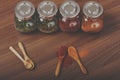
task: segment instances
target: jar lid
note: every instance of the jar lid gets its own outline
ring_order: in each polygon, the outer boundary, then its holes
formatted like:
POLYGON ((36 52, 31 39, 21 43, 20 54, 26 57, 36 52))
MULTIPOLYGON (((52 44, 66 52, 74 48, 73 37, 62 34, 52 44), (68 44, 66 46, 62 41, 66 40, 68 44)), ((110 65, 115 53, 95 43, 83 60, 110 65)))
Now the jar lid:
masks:
POLYGON ((65 2, 60 6, 60 12, 63 17, 70 18, 76 17, 79 13, 80 12, 80 8, 79 4, 74 1, 70 0, 65 2))
POLYGON ((35 12, 35 8, 33 4, 31 2, 27 1, 22 1, 18 3, 15 8, 15 14, 18 19, 22 19, 22 20, 26 18, 30 18, 34 13, 35 12))
POLYGON ((56 14, 58 10, 58 9, 55 3, 51 1, 43 1, 38 5, 38 9, 37 10, 39 14, 39 16, 44 18, 49 17, 53 17, 55 14, 56 16, 56 14))
POLYGON ((83 7, 83 12, 85 16, 89 17, 96 18, 102 15, 103 11, 103 9, 102 5, 94 1, 90 1, 86 3, 83 7))

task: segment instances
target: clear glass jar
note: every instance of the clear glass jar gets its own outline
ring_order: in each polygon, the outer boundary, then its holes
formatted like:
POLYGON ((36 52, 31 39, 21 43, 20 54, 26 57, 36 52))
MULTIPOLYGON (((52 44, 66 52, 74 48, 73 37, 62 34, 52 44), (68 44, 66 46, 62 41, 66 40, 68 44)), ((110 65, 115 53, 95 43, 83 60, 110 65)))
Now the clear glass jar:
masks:
POLYGON ((80 12, 80 8, 79 4, 78 4, 74 1, 70 0, 65 2, 60 6, 60 15, 61 13, 59 20, 59 25, 60 29, 64 32, 75 32, 79 30, 80 28, 80 18, 79 14, 80 12))
POLYGON ((90 1, 86 3, 83 7, 83 11, 84 15, 82 21, 82 27, 81 27, 83 31, 87 32, 91 32, 95 33, 96 32, 100 32, 102 30, 103 26, 103 9, 102 5, 94 1, 90 1))
POLYGON ((41 32, 46 33, 52 33, 58 30, 58 21, 56 15, 57 17, 57 13, 58 9, 55 3, 51 1, 44 1, 40 3, 37 9, 39 15, 39 19, 38 26, 39 24, 38 28, 41 32))
POLYGON ((24 33, 32 32, 33 31, 37 28, 36 23, 36 17, 35 8, 33 4, 31 2, 27 1, 22 1, 18 3, 15 8, 15 26, 16 30, 17 30, 24 33))

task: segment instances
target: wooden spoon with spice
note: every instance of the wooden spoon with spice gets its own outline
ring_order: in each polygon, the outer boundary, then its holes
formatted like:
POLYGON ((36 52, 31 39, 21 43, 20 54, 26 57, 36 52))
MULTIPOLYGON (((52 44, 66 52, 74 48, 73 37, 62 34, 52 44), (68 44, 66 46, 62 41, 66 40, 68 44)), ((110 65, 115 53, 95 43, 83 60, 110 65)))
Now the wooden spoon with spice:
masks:
POLYGON ((55 72, 55 76, 57 77, 59 75, 60 69, 64 56, 62 56, 58 58, 57 66, 55 72))
POLYGON ((57 56, 58 54, 58 60, 55 72, 55 76, 57 77, 59 75, 60 71, 61 65, 67 53, 67 47, 65 46, 61 46, 59 50, 58 51, 57 56))
POLYGON ((87 70, 86 69, 79 58, 76 48, 72 46, 71 46, 69 47, 68 48, 68 55, 72 58, 77 62, 81 69, 84 74, 87 74, 87 70))
POLYGON ((15 49, 11 46, 8 48, 20 59, 23 63, 26 69, 30 69, 34 66, 32 64, 24 60, 15 49))
POLYGON ((33 62, 28 56, 24 47, 23 43, 22 42, 18 42, 18 45, 23 54, 25 61, 31 64, 32 65, 30 69, 31 69, 31 70, 35 67, 33 62))

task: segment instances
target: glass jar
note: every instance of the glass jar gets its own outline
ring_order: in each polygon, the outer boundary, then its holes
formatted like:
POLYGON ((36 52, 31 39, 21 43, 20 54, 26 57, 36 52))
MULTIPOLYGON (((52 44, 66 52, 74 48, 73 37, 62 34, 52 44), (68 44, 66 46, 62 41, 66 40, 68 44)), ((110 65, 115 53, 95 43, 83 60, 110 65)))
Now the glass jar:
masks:
POLYGON ((20 31, 21 32, 26 33, 34 31, 37 27, 36 26, 36 22, 35 7, 34 6, 31 2, 27 1, 22 1, 18 3, 15 8, 15 26, 16 30, 20 31))
POLYGON ((55 3, 51 1, 44 1, 40 3, 37 10, 39 15, 39 20, 38 24, 39 22, 38 26, 39 24, 38 28, 41 32, 46 33, 52 33, 58 30, 58 21, 56 15, 57 17, 57 13, 58 9, 55 3))
POLYGON ((90 1, 86 3, 83 7, 83 11, 84 15, 82 21, 82 27, 81 27, 83 31, 87 32, 91 32, 95 33, 96 32, 100 32, 102 30, 103 26, 103 9, 102 5, 94 1, 90 1))
POLYGON ((79 14, 80 12, 80 8, 79 4, 78 4, 74 1, 70 0, 65 2, 60 6, 60 15, 61 13, 59 20, 59 25, 60 29, 64 32, 75 32, 79 30, 80 28, 80 18, 79 14))

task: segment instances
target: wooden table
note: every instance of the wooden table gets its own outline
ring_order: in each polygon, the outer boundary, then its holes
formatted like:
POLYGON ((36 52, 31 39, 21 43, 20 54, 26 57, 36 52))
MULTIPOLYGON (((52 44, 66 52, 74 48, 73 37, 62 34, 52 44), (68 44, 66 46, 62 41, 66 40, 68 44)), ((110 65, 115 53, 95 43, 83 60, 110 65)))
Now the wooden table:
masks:
MULTIPOLYGON (((99 33, 95 34, 91 34, 80 31, 75 33, 64 33, 60 31, 53 34, 45 34, 38 31, 36 31, 30 34, 24 34, 20 33, 14 29, 14 10, 16 3, 21 0, 0 0, 0 80, 120 80, 120 1, 118 0, 94 0, 100 2, 104 7, 104 29, 99 33), (66 68, 64 67, 59 77, 57 78, 55 77, 54 72, 56 67, 57 61, 56 52, 58 48, 63 45, 68 45, 66 46, 72 45, 76 47, 79 51, 83 49, 87 49, 91 52, 85 57, 81 59, 84 64, 86 67, 89 73, 88 75, 83 75, 79 67, 76 62, 73 62, 73 64, 66 68), (11 45, 15 47, 16 49, 20 51, 17 45, 17 41, 21 41, 24 43, 29 55, 34 61, 36 65, 36 66, 35 70, 31 71, 26 70, 23 65, 21 61, 8 49, 11 45)), ((38 3, 42 1, 43 0, 29 0, 37 7, 38 3)), ((58 6, 65 1, 63 0, 53 0, 58 6)), ((89 0, 76 0, 81 6, 86 2, 89 0)))

